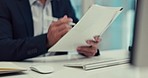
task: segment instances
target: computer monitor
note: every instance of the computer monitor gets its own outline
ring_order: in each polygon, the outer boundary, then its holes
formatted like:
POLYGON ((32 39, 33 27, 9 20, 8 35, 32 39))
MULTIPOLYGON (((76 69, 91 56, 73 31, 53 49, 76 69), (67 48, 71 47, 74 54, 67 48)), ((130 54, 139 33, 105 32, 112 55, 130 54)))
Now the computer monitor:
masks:
POLYGON ((140 67, 148 67, 148 0, 137 0, 136 12, 134 26, 133 42, 132 49, 130 53, 130 63, 135 66, 140 67))

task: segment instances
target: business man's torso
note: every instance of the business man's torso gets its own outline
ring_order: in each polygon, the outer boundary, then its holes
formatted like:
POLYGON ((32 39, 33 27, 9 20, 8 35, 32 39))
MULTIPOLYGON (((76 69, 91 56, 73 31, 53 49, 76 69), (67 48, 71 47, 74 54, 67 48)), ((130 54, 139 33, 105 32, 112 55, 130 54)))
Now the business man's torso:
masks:
MULTIPOLYGON (((0 10, 4 11, 0 13, 0 50, 4 52, 2 53, 0 53, 0 60, 22 60, 27 58, 34 57, 47 52, 46 43, 46 34, 41 35, 34 37, 34 32, 33 25, 34 27, 33 21, 31 9, 29 2, 29 0, 0 0, 0 10), (6 58, 7 57, 9 58, 6 58)), ((51 1, 52 9, 52 13, 53 17, 57 17, 58 18, 65 16, 63 15, 68 15, 68 16, 73 18, 75 23, 76 22, 78 21, 75 15, 69 0, 53 0, 51 1)))

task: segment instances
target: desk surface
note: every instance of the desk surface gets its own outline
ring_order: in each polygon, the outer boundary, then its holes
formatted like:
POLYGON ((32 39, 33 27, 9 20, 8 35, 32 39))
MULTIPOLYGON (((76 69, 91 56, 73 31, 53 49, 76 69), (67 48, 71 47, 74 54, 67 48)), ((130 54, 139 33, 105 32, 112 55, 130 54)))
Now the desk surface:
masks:
MULTIPOLYGON (((17 65, 29 69, 23 74, 7 76, 2 76, 2 78, 137 78, 139 75, 135 69, 130 66, 131 65, 125 64, 114 66, 102 68, 86 71, 82 69, 66 67, 63 66, 69 59, 82 58, 82 56, 75 54, 69 54, 71 55, 55 56, 43 57, 39 57, 31 59, 29 59, 23 62, 13 62, 17 65), (55 70, 56 71, 50 74, 39 74, 30 70, 29 67, 35 65, 42 65, 44 64, 49 65, 53 67, 54 67, 55 70)), ((113 58, 124 58, 128 56, 128 52, 124 50, 113 50, 109 51, 103 51, 101 52, 101 56, 98 57, 102 58, 106 57, 113 58)))

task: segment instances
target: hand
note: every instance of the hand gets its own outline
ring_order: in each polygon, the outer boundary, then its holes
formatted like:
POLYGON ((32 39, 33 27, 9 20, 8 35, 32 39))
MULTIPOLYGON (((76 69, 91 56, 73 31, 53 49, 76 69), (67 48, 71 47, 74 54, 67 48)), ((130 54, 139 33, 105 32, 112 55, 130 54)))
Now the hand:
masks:
POLYGON ((67 17, 66 14, 64 17, 55 22, 52 22, 48 30, 47 36, 48 42, 48 47, 51 47, 52 46, 60 39, 72 28, 69 24, 69 22, 72 22, 72 19, 67 17))
POLYGON ((91 46, 79 46, 77 49, 77 51, 81 54, 85 55, 86 57, 90 57, 94 56, 97 52, 97 47, 100 41, 101 41, 100 37, 96 36, 95 35, 94 40, 88 40, 85 42, 91 46))

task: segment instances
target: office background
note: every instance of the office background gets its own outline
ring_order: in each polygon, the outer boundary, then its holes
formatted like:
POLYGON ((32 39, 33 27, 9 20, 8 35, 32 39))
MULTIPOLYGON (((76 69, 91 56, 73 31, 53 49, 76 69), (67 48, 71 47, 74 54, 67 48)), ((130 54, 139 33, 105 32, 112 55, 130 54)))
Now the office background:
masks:
POLYGON ((95 3, 96 4, 107 6, 112 6, 116 7, 120 6, 124 8, 124 9, 121 15, 114 21, 110 27, 102 36, 102 40, 100 44, 99 45, 100 50, 105 50, 122 49, 128 49, 128 46, 132 44, 132 34, 134 17, 135 11, 134 6, 135 8, 135 1, 137 0, 71 0, 73 6, 76 12, 77 17, 80 19, 90 6, 91 5, 95 3))

